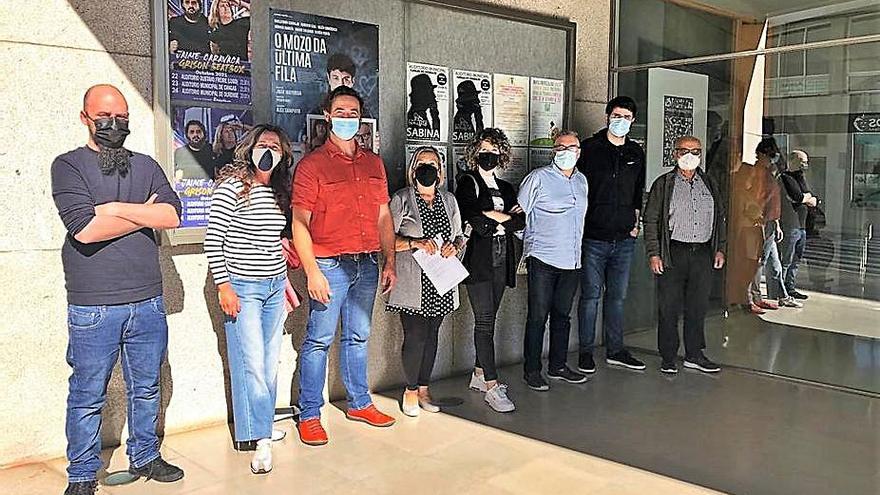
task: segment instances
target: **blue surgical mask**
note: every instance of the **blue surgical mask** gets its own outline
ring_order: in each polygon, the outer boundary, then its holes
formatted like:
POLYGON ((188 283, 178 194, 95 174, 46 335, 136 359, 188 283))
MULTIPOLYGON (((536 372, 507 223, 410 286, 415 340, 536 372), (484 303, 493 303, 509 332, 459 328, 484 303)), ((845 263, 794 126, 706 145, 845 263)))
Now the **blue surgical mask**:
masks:
POLYGON ((360 125, 360 119, 356 117, 352 118, 333 117, 331 120, 332 127, 332 131, 340 140, 347 141, 353 139, 357 132, 360 125))
POLYGON ((575 151, 567 150, 556 152, 554 158, 554 162, 555 166, 561 170, 566 171, 570 170, 576 165, 577 159, 577 155, 575 151))
POLYGON ((632 121, 622 118, 610 119, 608 128, 611 133, 615 136, 620 137, 624 137, 629 133, 632 121))

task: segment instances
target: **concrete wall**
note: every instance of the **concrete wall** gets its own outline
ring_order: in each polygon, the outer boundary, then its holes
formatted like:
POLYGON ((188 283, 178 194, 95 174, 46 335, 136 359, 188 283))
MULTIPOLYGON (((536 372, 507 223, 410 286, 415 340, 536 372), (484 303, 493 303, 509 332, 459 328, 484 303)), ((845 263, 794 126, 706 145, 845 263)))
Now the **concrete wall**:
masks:
MULTIPOLYGON (((51 199, 48 167, 55 156, 85 142, 87 132, 77 118, 85 88, 98 82, 115 84, 128 96, 133 132, 126 144, 137 152, 154 153, 150 0, 95 2, 88 0, 6 0, 0 3, 0 58, 13 67, 0 78, 0 93, 5 104, 0 130, 6 138, 0 141, 0 205, 5 213, 0 218, 0 298, 5 315, 0 326, 0 381, 5 398, 0 404, 0 467, 64 455, 64 416, 67 385, 65 299, 60 254, 64 233, 51 199)), ((228 420, 225 347, 216 299, 199 246, 161 248, 170 335, 168 360, 163 370, 163 430, 168 433, 228 420)), ((486 3, 568 18, 578 23, 575 127, 585 133, 602 125, 602 102, 606 99, 610 1, 606 0, 550 1, 509 0, 486 3)), ((370 353, 370 375, 373 388, 379 389, 400 383, 399 346, 402 339, 398 320, 376 307, 370 353)), ((473 358, 471 316, 467 302, 443 329, 436 372, 438 377, 469 368, 473 358)), ((502 363, 519 360, 525 311, 525 291, 520 288, 506 296, 497 339, 502 363)), ((302 341, 305 311, 297 311, 287 322, 288 333, 281 359, 279 405, 289 404, 295 397, 295 349, 302 341)), ((110 383, 102 437, 107 446, 125 440, 124 389, 118 368, 110 383)), ((343 389, 334 373, 330 377, 331 396, 340 397, 343 389)), ((301 274, 293 274, 295 285, 305 287, 301 274)))

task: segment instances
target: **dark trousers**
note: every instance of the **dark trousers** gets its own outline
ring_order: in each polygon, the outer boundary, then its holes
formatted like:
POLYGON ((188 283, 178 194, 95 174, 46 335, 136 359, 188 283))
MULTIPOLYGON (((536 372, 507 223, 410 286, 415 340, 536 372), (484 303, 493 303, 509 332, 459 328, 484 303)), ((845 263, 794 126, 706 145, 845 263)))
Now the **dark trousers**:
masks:
POLYGON ((493 268, 491 280, 469 284, 467 284, 468 296, 474 315, 474 325, 475 367, 483 370, 485 381, 492 381, 498 379, 495 358, 494 336, 497 313, 506 287, 506 267, 502 265, 493 268))
POLYGON ((420 386, 428 386, 434 365, 437 351, 439 329, 444 319, 443 315, 430 317, 400 313, 404 336, 402 351, 402 359, 407 389, 415 390, 420 386))
POLYGON ((670 251, 663 275, 656 276, 659 314, 658 339, 658 349, 663 360, 672 361, 677 354, 679 345, 678 325, 680 314, 684 311, 684 321, 683 332, 686 357, 697 357, 705 346, 704 323, 712 287, 713 255, 710 244, 693 244, 670 241, 670 251))
POLYGON ((557 370, 565 366, 567 354, 570 329, 570 315, 579 281, 580 271, 560 269, 544 263, 533 257, 527 259, 528 279, 528 312, 524 343, 524 373, 540 372, 542 368, 541 357, 543 346, 544 330, 549 316, 550 337, 549 342, 549 369, 557 370))

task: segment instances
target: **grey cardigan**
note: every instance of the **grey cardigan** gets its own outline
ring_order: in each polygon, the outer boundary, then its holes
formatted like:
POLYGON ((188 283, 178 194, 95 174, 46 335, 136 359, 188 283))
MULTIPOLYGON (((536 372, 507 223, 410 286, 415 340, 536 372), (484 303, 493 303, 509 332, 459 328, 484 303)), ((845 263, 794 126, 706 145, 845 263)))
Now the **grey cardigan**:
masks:
MULTIPOLYGON (((396 251, 396 266, 397 282, 389 295, 388 304, 394 306, 420 311, 421 307, 421 268, 414 259, 410 250, 396 251)), ((415 188, 407 186, 394 193, 391 199, 390 208, 393 219, 395 234, 415 239, 420 239, 424 237, 423 229, 416 199, 415 188)), ((460 243, 463 238, 462 223, 458 205, 453 194, 438 188, 437 192, 441 197, 450 223, 452 240, 460 243)), ((454 309, 459 307, 459 296, 458 289, 453 289, 454 309)))

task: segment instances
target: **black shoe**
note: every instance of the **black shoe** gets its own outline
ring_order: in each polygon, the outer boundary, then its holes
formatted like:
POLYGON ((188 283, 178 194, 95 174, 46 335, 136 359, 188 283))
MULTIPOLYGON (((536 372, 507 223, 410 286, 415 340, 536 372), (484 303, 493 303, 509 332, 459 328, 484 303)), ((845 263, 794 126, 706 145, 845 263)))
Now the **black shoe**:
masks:
POLYGON ((686 368, 695 369, 707 373, 716 373, 720 371, 721 367, 708 359, 708 358, 701 354, 697 356, 685 358, 683 366, 686 368))
POLYGON ((792 291, 788 291, 789 296, 799 300, 805 300, 809 298, 809 296, 805 294, 801 293, 796 290, 790 290, 792 291))
POLYGON ((663 360, 662 365, 661 363, 660 371, 665 374, 673 375, 678 373, 678 369, 676 364, 674 360, 663 360))
POLYGON ((579 357, 577 370, 583 373, 592 374, 596 372, 596 368, 595 363, 593 357, 591 353, 581 353, 579 357))
POLYGON ((579 384, 587 381, 587 377, 580 373, 573 371, 568 366, 564 366, 557 370, 548 370, 547 375, 549 378, 563 381, 574 384, 579 384))
POLYGON ((646 369, 646 365, 642 362, 635 358, 627 350, 623 350, 614 354, 610 354, 606 356, 606 364, 621 366, 635 370, 642 370, 646 369))
POLYGON ((542 377, 540 372, 531 372, 524 375, 523 379, 530 389, 537 391, 549 391, 549 385, 543 377, 542 377))
POLYGON ((179 468, 168 463, 160 457, 157 458, 145 465, 139 468, 132 466, 129 467, 129 473, 137 477, 146 477, 146 480, 155 480, 159 482, 172 482, 180 480, 184 477, 184 472, 179 468))
POLYGON ((97 481, 88 481, 84 482, 73 482, 69 483, 67 488, 64 493, 64 495, 93 495, 96 493, 97 485, 97 481))

